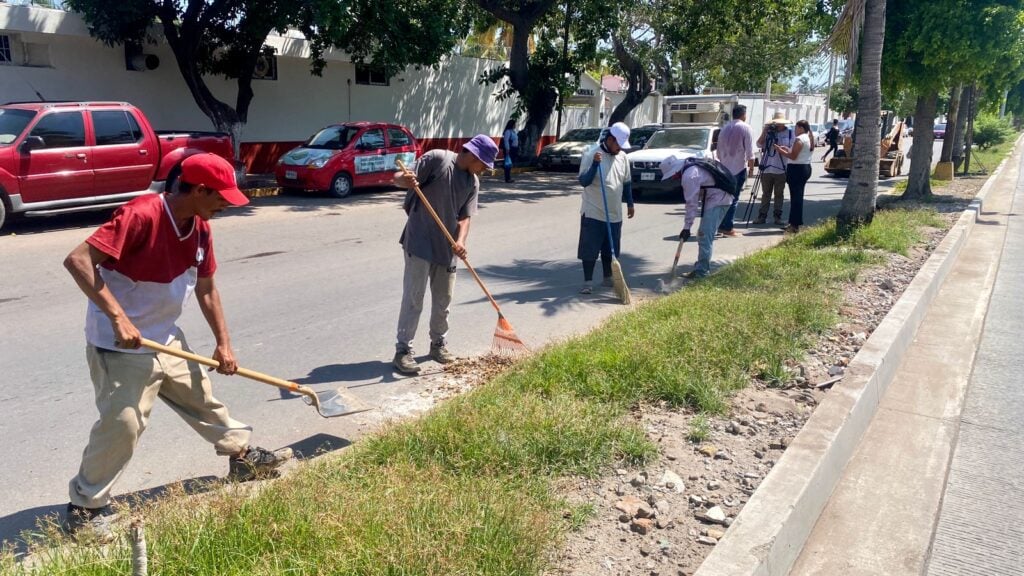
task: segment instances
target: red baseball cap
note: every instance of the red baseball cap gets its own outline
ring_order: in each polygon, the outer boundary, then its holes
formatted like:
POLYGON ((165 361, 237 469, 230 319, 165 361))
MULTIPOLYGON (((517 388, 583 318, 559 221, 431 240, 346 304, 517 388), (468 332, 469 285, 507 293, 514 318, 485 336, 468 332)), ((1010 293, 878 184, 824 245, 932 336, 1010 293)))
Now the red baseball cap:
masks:
POLYGON ((237 185, 234 168, 230 162, 223 158, 212 153, 204 153, 190 156, 183 161, 181 167, 181 180, 191 185, 202 185, 217 192, 233 206, 245 206, 249 201, 248 197, 240 191, 237 185))

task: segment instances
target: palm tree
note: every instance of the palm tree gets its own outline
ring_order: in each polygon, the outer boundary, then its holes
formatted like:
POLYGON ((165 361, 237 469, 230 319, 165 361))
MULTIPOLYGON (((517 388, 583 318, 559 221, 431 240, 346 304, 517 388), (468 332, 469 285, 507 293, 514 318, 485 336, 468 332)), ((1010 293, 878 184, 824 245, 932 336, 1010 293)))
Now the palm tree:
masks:
POLYGON ((837 218, 837 230, 842 237, 848 235, 857 227, 871 222, 874 213, 880 160, 881 64, 885 33, 885 0, 849 0, 843 9, 828 41, 832 49, 847 55, 847 77, 850 75, 860 56, 860 74, 859 103, 856 123, 852 170, 837 218))

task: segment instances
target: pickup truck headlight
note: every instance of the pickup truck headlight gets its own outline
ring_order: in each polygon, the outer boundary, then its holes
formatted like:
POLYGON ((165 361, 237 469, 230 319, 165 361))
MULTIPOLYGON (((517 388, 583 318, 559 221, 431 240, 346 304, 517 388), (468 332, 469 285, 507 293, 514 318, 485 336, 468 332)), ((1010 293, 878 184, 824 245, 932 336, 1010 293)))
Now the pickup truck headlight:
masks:
POLYGON ((325 158, 321 158, 314 160, 307 165, 311 168, 316 169, 323 168, 328 162, 330 158, 326 156, 325 158))

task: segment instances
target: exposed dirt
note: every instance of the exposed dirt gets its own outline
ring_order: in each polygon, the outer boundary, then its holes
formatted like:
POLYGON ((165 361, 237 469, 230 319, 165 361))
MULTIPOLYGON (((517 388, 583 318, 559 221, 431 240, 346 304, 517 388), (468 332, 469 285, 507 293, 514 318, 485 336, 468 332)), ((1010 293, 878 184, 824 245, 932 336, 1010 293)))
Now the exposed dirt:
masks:
MULTIPOLYGON (((848 364, 913 279, 919 268, 945 236, 946 229, 925 229, 926 239, 906 256, 887 254, 885 264, 862 271, 857 280, 843 287, 842 321, 810 347, 802 361, 790 364, 785 382, 752 380, 749 387, 733 396, 728 416, 707 418, 707 436, 701 443, 689 440, 696 415, 647 405, 633 415, 659 447, 659 458, 644 469, 619 470, 598 479, 574 479, 566 482, 564 493, 571 503, 592 505, 595 516, 580 530, 568 535, 561 550, 554 553, 552 574, 590 576, 603 574, 614 575, 689 576, 698 568, 821 401, 841 378, 848 364)), ((957 181, 926 206, 937 209, 950 226, 985 182, 983 177, 957 181)))

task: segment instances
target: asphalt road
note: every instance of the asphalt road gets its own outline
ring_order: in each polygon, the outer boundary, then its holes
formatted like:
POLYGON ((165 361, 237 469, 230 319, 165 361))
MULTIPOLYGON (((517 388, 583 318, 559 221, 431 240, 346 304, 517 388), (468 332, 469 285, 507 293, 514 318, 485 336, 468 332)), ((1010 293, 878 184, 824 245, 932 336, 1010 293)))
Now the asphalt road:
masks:
MULTIPOLYGON (((343 200, 291 196, 262 198, 213 222, 219 266, 217 278, 240 364, 323 390, 344 387, 381 410, 347 418, 324 420, 298 399, 282 397, 275 388, 241 379, 214 375, 217 396, 229 406, 234 417, 255 426, 254 442, 265 447, 293 446, 305 454, 340 448, 386 419, 422 409, 421 381, 397 376, 390 368, 401 288, 402 258, 397 241, 404 222, 400 190, 375 190, 343 200)), ((40 516, 61 510, 67 501, 67 483, 75 473, 96 414, 85 360, 83 331, 85 299, 61 265, 63 257, 108 216, 110 212, 18 221, 0 239, 0 436, 3 440, 0 478, 0 539, 13 540, 40 516)), ((535 347, 589 330, 623 307, 614 302, 609 288, 586 298, 576 294, 583 277, 575 254, 578 229, 579 190, 572 174, 530 173, 508 186, 497 177, 483 181, 480 213, 471 226, 469 255, 522 338, 535 347)), ((133 460, 114 491, 122 495, 148 495, 175 481, 222 477, 228 464, 165 406, 158 404, 133 460)), ((684 207, 673 199, 645 199, 623 229, 623 266, 635 297, 651 297, 670 266, 684 207)), ((488 350, 497 317, 467 273, 460 272, 451 319, 450 347, 458 356, 477 355, 488 350)), ((835 214, 847 181, 826 176, 817 162, 806 198, 807 221, 835 214)), ((715 241, 715 261, 726 261, 781 239, 778 227, 750 227, 741 238, 715 241)), ((180 323, 195 350, 209 355, 214 339, 193 302, 180 323)), ((696 259, 696 243, 687 243, 681 262, 688 265, 696 259)), ((427 344, 424 318, 417 352, 425 355, 427 344)))

